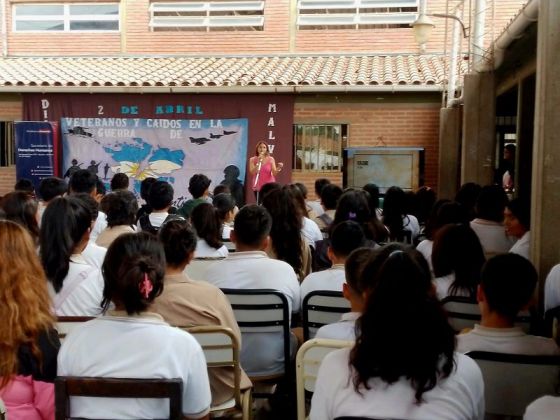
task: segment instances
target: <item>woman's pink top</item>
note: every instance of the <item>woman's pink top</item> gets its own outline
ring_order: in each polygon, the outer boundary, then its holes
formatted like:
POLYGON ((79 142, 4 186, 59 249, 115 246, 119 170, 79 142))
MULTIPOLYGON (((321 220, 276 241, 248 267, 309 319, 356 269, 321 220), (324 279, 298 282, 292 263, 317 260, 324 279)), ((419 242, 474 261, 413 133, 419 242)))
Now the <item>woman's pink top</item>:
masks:
MULTIPOLYGON (((260 191, 263 185, 276 181, 275 177, 272 172, 272 157, 266 157, 259 171, 257 170, 253 175, 252 182, 251 186, 254 191, 260 191), (258 174, 259 176, 255 185, 255 181, 258 174)), ((255 164, 258 168, 258 157, 255 156, 250 159, 254 159, 255 164)))
POLYGON ((17 375, 9 382, 7 386, 0 391, 0 397, 4 402, 10 420, 39 420, 54 419, 55 404, 54 403, 54 384, 36 380, 33 379, 31 375, 25 376, 17 375))

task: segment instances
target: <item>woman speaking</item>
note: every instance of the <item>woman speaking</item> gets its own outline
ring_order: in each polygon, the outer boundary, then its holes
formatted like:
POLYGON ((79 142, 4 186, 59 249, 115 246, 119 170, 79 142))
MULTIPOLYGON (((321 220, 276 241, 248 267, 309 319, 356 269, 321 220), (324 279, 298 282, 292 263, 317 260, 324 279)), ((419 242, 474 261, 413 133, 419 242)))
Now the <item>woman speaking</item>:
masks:
POLYGON ((263 185, 276 181, 275 176, 283 169, 283 163, 280 162, 276 164, 275 159, 270 155, 268 145, 262 141, 257 143, 254 156, 249 159, 249 171, 253 176, 251 184, 258 204, 260 204, 260 200, 259 193, 263 185))

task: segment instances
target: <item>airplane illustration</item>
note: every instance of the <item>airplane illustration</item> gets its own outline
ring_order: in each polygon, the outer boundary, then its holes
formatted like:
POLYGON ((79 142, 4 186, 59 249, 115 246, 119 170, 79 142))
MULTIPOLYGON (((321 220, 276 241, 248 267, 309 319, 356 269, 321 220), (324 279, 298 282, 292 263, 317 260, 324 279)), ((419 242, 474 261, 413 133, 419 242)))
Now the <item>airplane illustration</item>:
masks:
POLYGON ((223 130, 223 135, 229 135, 237 133, 237 131, 229 131, 223 130))
POLYGON ((82 136, 91 137, 94 135, 93 134, 85 130, 90 128, 86 127, 75 126, 73 129, 68 128, 68 134, 72 134, 82 136))
POLYGON ((196 137, 189 137, 191 143, 194 143, 198 145, 202 145, 210 141, 211 141, 211 139, 204 137, 194 138, 196 137))
POLYGON ((215 134, 211 133, 209 135, 211 140, 212 139, 216 139, 220 138, 225 134, 215 134))

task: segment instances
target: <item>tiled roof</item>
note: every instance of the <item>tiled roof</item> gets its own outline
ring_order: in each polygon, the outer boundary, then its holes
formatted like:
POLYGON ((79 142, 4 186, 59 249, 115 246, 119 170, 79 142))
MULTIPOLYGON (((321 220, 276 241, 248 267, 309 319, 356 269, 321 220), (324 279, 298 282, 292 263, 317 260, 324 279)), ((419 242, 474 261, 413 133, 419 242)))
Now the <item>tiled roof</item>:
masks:
POLYGON ((85 88, 109 90, 127 88, 143 88, 147 90, 162 88, 192 88, 201 91, 227 88, 256 91, 275 88, 279 91, 298 88, 305 90, 318 90, 330 88, 363 88, 371 91, 397 87, 401 90, 439 89, 445 74, 446 59, 442 56, 432 55, 327 55, 323 56, 291 55, 287 56, 203 57, 187 56, 101 57, 18 57, 0 58, 0 89, 6 91, 52 90, 63 91, 73 88, 85 88))

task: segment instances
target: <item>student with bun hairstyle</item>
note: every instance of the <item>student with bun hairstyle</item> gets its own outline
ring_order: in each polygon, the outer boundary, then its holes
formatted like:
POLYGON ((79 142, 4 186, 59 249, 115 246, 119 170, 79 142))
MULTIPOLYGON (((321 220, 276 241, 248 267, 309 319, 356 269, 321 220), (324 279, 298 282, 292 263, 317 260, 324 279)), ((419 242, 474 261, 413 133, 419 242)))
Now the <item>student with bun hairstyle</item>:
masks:
MULTIPOLYGON (((106 315, 85 323, 67 336, 60 351, 58 370, 58 375, 77 376, 139 378, 181 378, 183 382, 183 415, 190 419, 207 419, 211 400, 206 363, 200 345, 191 335, 181 329, 170 327, 160 315, 149 311, 150 304, 162 293, 165 270, 165 256, 163 247, 153 235, 146 233, 120 235, 109 247, 103 266, 104 285, 103 294, 103 307, 107 311, 106 315), (109 310, 111 303, 116 310, 109 310)), ((72 402, 71 417, 116 418, 163 418, 169 416, 167 399, 117 399, 81 398, 72 402)))

